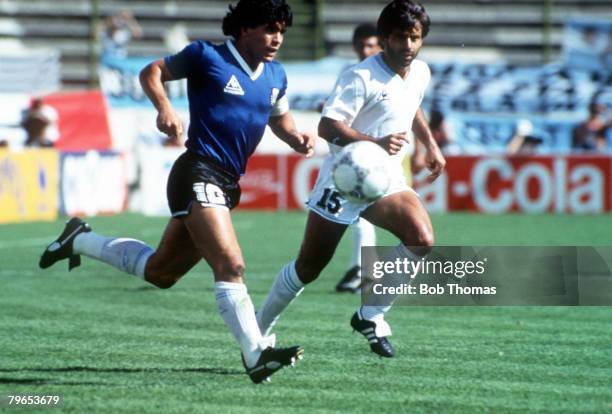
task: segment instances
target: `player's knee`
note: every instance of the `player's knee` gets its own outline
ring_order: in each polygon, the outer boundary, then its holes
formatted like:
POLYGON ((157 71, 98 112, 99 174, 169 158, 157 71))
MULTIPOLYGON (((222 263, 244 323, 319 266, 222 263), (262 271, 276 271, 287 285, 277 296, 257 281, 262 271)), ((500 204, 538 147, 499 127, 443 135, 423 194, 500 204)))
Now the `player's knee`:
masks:
POLYGON ((164 279, 156 281, 155 285, 159 288, 162 289, 168 289, 172 287, 176 282, 176 280, 174 279, 164 279))
POLYGON ((428 248, 431 250, 435 242, 434 237, 433 231, 430 229, 426 229, 420 232, 419 231, 418 240, 418 245, 419 247, 428 248))
POLYGON ((181 276, 171 275, 165 274, 163 275, 146 275, 146 279, 148 282, 161 289, 169 289, 179 280, 181 276))
POLYGON ((146 263, 144 280, 161 289, 168 289, 178 282, 184 274, 188 271, 190 267, 177 266, 168 262, 167 258, 160 256, 155 252, 146 263))
POLYGON ((228 274, 235 278, 241 278, 244 276, 245 270, 245 265, 243 261, 237 261, 229 264, 228 274))
POLYGON ((296 261, 295 266, 298 277, 304 284, 308 284, 317 279, 320 274, 325 266, 326 265, 316 260, 312 261, 308 261, 298 258, 296 261))
POLYGON ((404 237, 402 241, 404 245, 408 246, 419 247, 419 253, 424 255, 430 252, 433 246, 435 241, 433 231, 431 228, 424 226, 419 228, 416 232, 412 232, 404 237))
POLYGON ((224 281, 233 282, 243 277, 245 272, 245 266, 244 261, 235 259, 233 260, 225 260, 213 266, 213 271, 215 275, 215 279, 218 281, 224 281))

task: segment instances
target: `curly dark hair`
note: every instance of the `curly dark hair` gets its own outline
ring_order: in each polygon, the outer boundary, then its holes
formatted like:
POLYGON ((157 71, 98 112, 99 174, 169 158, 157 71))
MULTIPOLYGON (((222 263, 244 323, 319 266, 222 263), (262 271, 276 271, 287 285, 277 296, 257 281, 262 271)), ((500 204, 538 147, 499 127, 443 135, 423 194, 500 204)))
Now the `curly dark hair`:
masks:
POLYGON ((222 27, 223 33, 236 39, 240 38, 240 32, 241 28, 253 28, 264 25, 271 25, 275 23, 282 23, 287 27, 291 26, 293 17, 291 9, 285 0, 241 0, 234 6, 230 5, 228 12, 223 20, 222 27))
POLYGON ((410 0, 392 0, 382 11, 378 20, 377 25, 378 35, 383 38, 387 38, 395 29, 406 30, 411 30, 420 22, 423 37, 426 37, 429 31, 430 19, 423 6, 410 0))
POLYGON ((354 30, 352 40, 353 45, 362 40, 367 39, 371 37, 377 36, 377 32, 376 27, 372 24, 368 23, 364 23, 357 26, 354 30))

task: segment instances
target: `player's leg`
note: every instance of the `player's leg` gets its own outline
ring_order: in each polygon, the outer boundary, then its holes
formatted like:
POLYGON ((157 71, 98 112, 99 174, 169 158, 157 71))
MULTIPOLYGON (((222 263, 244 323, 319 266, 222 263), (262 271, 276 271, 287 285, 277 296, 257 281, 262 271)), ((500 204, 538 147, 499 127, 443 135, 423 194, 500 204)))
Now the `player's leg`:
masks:
POLYGON ((376 243, 376 235, 374 225, 361 217, 358 222, 351 225, 352 241, 351 256, 351 260, 349 264, 349 268, 343 277, 336 286, 336 292, 342 292, 359 293, 361 285, 361 246, 374 246, 376 243))
POLYGON ((414 190, 408 188, 408 190, 395 193, 381 199, 369 206, 361 215, 375 225, 389 231, 397 237, 401 241, 404 246, 411 246, 414 251, 421 256, 427 254, 433 245, 434 241, 434 234, 431 220, 427 211, 414 190))
POLYGON ((161 288, 167 288, 171 286, 200 260, 199 254, 192 243, 189 234, 181 220, 172 218, 169 222, 157 250, 153 249, 141 241, 129 238, 115 238, 102 236, 92 231, 90 226, 79 218, 73 218, 67 223, 62 235, 45 249, 39 264, 41 268, 46 268, 63 259, 70 259, 70 269, 80 264, 80 255, 82 254, 110 265, 121 271, 137 276, 161 288))
POLYGON ((342 237, 347 228, 346 224, 334 222, 312 211, 309 213, 303 240, 300 249, 298 257, 295 262, 295 267, 299 280, 304 284, 308 284, 316 280, 323 270, 331 260, 342 237))
POLYGON ((207 207, 194 204, 185 220, 185 224, 195 247, 213 270, 215 282, 216 300, 220 314, 239 344, 242 352, 243 362, 248 374, 254 382, 261 382, 283 366, 292 364, 304 352, 300 347, 274 348, 274 338, 263 338, 256 320, 253 304, 243 281, 245 267, 244 262, 231 219, 229 210, 225 208, 207 207))
POLYGON ((301 293, 305 285, 316 279, 331 259, 348 225, 355 222, 359 217, 362 207, 349 203, 339 194, 334 185, 331 172, 334 158, 330 156, 326 158, 321 166, 317 180, 307 203, 310 210, 300 251, 297 259, 285 265, 278 274, 271 289, 257 315, 260 328, 264 334, 270 332, 280 314, 288 305, 291 301, 301 293))
POLYGON ((145 270, 145 280, 160 288, 169 288, 175 284, 178 280, 190 270, 200 261, 202 257, 192 240, 185 222, 187 218, 171 218, 167 226, 156 250, 151 256, 147 262, 145 270))
POLYGON ((331 221, 312 211, 308 215, 305 232, 299 254, 297 259, 285 265, 278 274, 272 287, 257 314, 258 323, 265 336, 270 332, 281 313, 303 290, 305 285, 315 280, 330 261, 348 225, 331 221))
POLYGON ((197 250, 210 266, 213 271, 215 282, 243 283, 244 263, 241 250, 236 237, 229 210, 225 208, 204 207, 194 203, 189 214, 184 219, 188 234, 197 250))
MULTIPOLYGON (((410 260, 418 260, 429 252, 434 241, 431 221, 426 210, 413 190, 406 190, 385 197, 379 200, 363 212, 362 216, 374 224, 394 234, 402 242, 394 250, 392 254, 393 258, 406 258, 410 260)), ((390 302, 374 306, 361 306, 353 316, 351 320, 351 326, 363 334, 368 339, 372 351, 381 356, 388 357, 394 356, 394 350, 388 339, 391 334, 391 330, 384 318, 385 313, 390 309, 392 300, 386 297, 390 302)))
MULTIPOLYGON (((182 218, 171 218, 156 252, 140 240, 125 238, 111 238, 102 236, 93 232, 88 224, 77 218, 72 218, 58 239, 46 248, 39 263, 41 268, 46 268, 63 259, 69 259, 69 269, 80 265, 80 253, 111 265, 122 271, 144 278, 151 283, 162 288, 167 288, 171 286, 200 260, 201 256, 191 240, 182 218)), ((168 200, 173 217, 182 217, 188 212, 194 196, 193 185, 194 180, 199 179, 197 175, 198 158, 184 152, 173 165, 168 182, 168 200)))

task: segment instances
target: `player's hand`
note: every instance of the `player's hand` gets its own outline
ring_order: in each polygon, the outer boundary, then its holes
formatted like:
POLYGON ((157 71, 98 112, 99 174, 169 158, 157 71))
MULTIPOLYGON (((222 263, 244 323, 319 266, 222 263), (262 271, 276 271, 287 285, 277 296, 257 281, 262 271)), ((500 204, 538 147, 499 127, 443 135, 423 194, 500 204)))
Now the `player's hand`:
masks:
POLYGON ((170 109, 171 110, 163 110, 158 113, 157 120, 157 127, 162 133, 166 134, 169 138, 173 139, 177 139, 181 137, 183 133, 183 127, 182 123, 180 119, 174 110, 170 109))
POLYGON ((298 137, 299 141, 293 148, 297 153, 305 154, 306 158, 311 157, 314 153, 314 147, 317 137, 311 133, 305 132, 303 133, 298 133, 298 137))
POLYGON ((430 175, 425 178, 428 183, 435 181, 445 168, 446 162, 441 152, 437 146, 435 146, 427 150, 426 158, 425 160, 427 168, 430 170, 430 175))
POLYGON ((376 143, 382 147, 386 151, 391 155, 397 154, 400 151, 404 144, 408 143, 407 131, 398 133, 390 134, 376 141, 376 143))

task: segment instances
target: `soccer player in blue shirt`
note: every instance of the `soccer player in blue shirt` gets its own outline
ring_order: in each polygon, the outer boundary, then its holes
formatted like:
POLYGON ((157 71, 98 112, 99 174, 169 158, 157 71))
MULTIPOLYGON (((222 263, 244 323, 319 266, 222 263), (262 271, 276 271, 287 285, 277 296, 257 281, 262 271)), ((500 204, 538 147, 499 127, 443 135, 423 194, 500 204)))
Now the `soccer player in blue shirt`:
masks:
POLYGON ((144 90, 158 112, 157 123, 158 129, 172 138, 182 135, 182 125, 164 90, 163 83, 176 79, 187 78, 190 119, 186 152, 179 157, 173 166, 167 183, 167 196, 172 216, 156 250, 135 239, 104 237, 94 233, 88 224, 77 218, 72 218, 58 239, 47 247, 40 260, 40 268, 46 268, 63 259, 69 259, 69 270, 80 264, 80 254, 102 261, 128 273, 133 274, 162 289, 170 288, 203 258, 213 269, 219 312, 241 347, 243 364, 252 381, 258 383, 266 380, 275 372, 301 358, 303 351, 302 347, 274 348, 274 337, 263 337, 257 324, 253 305, 243 281, 244 262, 231 220, 230 210, 238 204, 240 196, 239 178, 245 171, 247 161, 262 138, 266 124, 282 140, 300 153, 311 156, 316 137, 312 134, 298 132, 288 108, 286 93, 287 81, 283 67, 273 60, 282 44, 285 31, 292 23, 292 11, 284 0, 240 0, 235 7, 230 6, 223 23, 223 33, 234 38, 221 45, 200 41, 194 42, 177 54, 153 62, 142 70, 140 78, 144 90))

